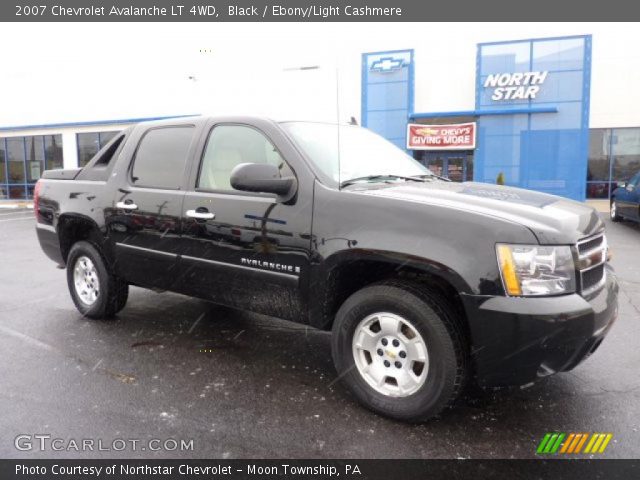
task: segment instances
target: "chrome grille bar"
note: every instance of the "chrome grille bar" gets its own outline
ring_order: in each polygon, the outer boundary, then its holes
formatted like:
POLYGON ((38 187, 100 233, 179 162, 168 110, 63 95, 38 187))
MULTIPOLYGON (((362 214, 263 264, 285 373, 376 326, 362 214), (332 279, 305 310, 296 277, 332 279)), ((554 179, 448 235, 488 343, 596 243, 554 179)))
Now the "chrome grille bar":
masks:
POLYGON ((583 239, 577 243, 578 259, 577 269, 579 270, 581 282, 581 291, 582 295, 587 295, 603 287, 606 280, 606 270, 603 265, 606 263, 608 246, 604 232, 594 236, 583 239), (600 274, 597 270, 589 274, 589 272, 600 267, 600 274))

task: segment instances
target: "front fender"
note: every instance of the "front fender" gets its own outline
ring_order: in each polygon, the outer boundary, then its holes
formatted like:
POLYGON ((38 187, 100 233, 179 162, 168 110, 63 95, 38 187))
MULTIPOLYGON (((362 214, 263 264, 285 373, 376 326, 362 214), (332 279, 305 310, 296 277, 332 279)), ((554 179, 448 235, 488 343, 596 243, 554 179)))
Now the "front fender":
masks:
POLYGON ((313 248, 319 264, 326 262, 329 266, 351 256, 368 255, 388 261, 422 269, 445 279, 461 293, 480 295, 495 295, 504 293, 500 278, 495 250, 496 243, 538 243, 536 237, 527 227, 502 218, 439 205, 430 205, 398 199, 366 195, 350 191, 337 191, 316 183, 313 230, 313 248))

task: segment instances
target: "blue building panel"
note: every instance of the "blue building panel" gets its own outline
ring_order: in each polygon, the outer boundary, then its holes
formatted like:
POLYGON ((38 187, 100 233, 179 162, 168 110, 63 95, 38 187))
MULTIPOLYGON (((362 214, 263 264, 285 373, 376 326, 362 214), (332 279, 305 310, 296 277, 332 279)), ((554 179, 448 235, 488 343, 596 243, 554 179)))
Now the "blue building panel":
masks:
POLYGON ((530 56, 531 52, 529 42, 525 41, 514 41, 514 42, 490 44, 482 44, 483 52, 483 57, 476 75, 486 76, 498 72, 526 72, 530 66, 530 56))
POLYGON ((367 98, 367 112, 386 110, 402 110, 407 111, 409 106, 408 103, 408 86, 406 82, 396 84, 394 83, 391 84, 387 83, 369 84, 369 88, 367 98))
POLYGON ((587 59, 584 48, 586 40, 590 42, 590 37, 571 37, 547 39, 539 39, 534 42, 532 46, 532 68, 540 70, 552 70, 556 71, 569 70, 583 70, 585 67, 585 59, 587 59))
POLYGON ((476 112, 479 117, 474 179, 494 183, 499 172, 504 174, 506 184, 555 194, 584 201, 589 134, 588 130, 591 56, 591 36, 575 36, 558 38, 479 44, 476 77, 476 112), (491 116, 485 115, 496 109, 523 109, 548 107, 555 108, 555 112, 491 116))
MULTIPOLYGON (((366 127, 379 134, 388 140, 396 139, 398 138, 405 139, 407 118, 405 110, 396 110, 386 111, 377 111, 369 112, 368 117, 368 121, 366 127)), ((402 148, 405 148, 406 143, 404 143, 402 148)))
POLYGON ((414 77, 413 50, 402 50, 396 51, 365 53, 362 57, 362 103, 361 124, 403 148, 406 144, 406 126, 408 117, 413 111, 413 81, 414 77))
POLYGON ((582 84, 584 73, 581 71, 559 71, 553 72, 553 75, 549 74, 544 85, 540 90, 536 97, 536 105, 547 102, 551 102, 556 104, 567 102, 575 102, 579 104, 582 102, 583 94, 582 84))
POLYGON ((483 136, 497 136, 514 135, 518 132, 523 130, 528 127, 529 116, 524 114, 505 115, 485 116, 481 125, 480 128, 484 129, 483 136))

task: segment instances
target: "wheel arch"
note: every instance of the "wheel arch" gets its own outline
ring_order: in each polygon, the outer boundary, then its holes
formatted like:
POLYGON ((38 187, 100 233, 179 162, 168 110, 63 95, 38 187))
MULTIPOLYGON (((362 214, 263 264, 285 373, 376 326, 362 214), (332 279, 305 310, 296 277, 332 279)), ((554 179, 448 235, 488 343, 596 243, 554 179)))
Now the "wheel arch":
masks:
POLYGON ((382 281, 396 279, 418 284, 437 291, 449 302, 465 325, 468 332, 468 321, 460 294, 472 293, 472 289, 464 280, 460 274, 437 262, 426 259, 401 255, 391 252, 380 252, 368 251, 365 255, 363 251, 338 253, 325 260, 325 265, 316 282, 312 282, 311 290, 320 293, 311 312, 311 324, 325 330, 331 329, 337 311, 347 298, 357 291, 365 287, 382 281), (320 288, 320 292, 313 288, 314 284, 320 288))
POLYGON ((78 241, 85 240, 101 248, 104 246, 104 236, 97 224, 94 220, 89 217, 79 214, 62 214, 58 220, 56 230, 58 235, 61 255, 65 265, 72 246, 78 241))

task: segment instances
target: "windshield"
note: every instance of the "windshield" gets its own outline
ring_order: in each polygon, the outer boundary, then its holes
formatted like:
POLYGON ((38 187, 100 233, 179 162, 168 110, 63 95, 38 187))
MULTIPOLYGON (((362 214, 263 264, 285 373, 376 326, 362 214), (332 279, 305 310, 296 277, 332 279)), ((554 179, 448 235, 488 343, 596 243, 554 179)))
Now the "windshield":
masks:
POLYGON ((429 170, 399 148, 382 137, 369 130, 358 126, 300 122, 289 122, 281 124, 291 135, 294 140, 314 164, 329 177, 339 184, 349 180, 364 177, 375 176, 384 177, 388 176, 405 177, 432 175, 429 170), (338 138, 340 146, 340 151, 338 156, 338 138))

